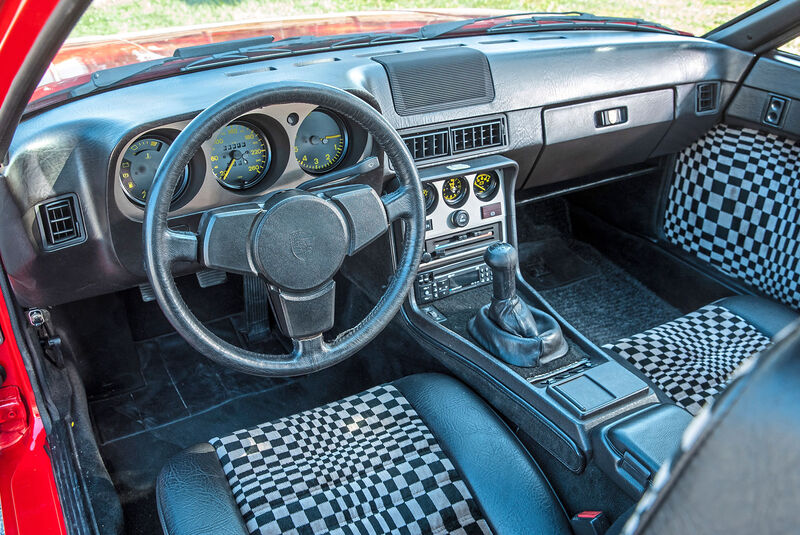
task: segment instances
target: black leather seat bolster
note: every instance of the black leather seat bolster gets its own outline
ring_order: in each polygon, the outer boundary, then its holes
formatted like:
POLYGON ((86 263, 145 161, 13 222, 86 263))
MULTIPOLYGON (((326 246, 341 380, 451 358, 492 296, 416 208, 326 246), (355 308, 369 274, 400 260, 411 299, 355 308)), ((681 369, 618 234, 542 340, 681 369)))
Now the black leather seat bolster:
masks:
POLYGON ((780 304, 761 297, 749 296, 734 296, 718 300, 714 304, 719 305, 745 320, 767 337, 772 338, 783 329, 798 319, 798 314, 790 309, 780 304))
POLYGON ((159 475, 156 487, 156 496, 157 506, 162 526, 166 535, 249 535, 244 522, 214 448, 207 442, 192 447, 171 458, 159 475))
POLYGON ((541 470, 516 437, 492 409, 464 385, 447 376, 435 374, 422 374, 406 377, 393 383, 419 414, 470 488, 494 534, 548 534, 571 533, 566 514, 541 470))

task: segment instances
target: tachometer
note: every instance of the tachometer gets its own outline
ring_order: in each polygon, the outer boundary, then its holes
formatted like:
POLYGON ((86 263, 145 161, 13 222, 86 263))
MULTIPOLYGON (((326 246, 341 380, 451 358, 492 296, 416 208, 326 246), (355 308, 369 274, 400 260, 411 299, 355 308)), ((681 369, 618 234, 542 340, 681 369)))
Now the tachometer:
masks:
MULTIPOLYGON (((155 135, 145 135, 134 142, 123 152, 119 173, 119 179, 126 196, 137 204, 144 205, 146 201, 157 170, 171 143, 165 138, 155 135)), ((187 166, 173 193, 172 200, 176 200, 184 191, 188 182, 189 171, 187 166)))
POLYGON ((473 182, 473 187, 476 197, 482 201, 490 201, 495 197, 499 189, 499 179, 497 173, 494 171, 487 171, 477 174, 473 182))
POLYGON ((308 173, 323 173, 331 170, 337 166, 345 156, 348 145, 348 132, 342 120, 337 116, 329 112, 317 109, 313 111, 304 119, 297 132, 294 145, 295 156, 300 167, 308 173))
POLYGON ((264 135, 254 127, 244 122, 234 122, 220 129, 212 139, 212 147, 210 157, 211 168, 218 182, 224 186, 233 189, 246 189, 258 183, 267 173, 271 159, 271 153, 268 141, 264 135))
POLYGON ((465 177, 460 176, 448 178, 442 186, 442 196, 448 206, 455 207, 461 206, 466 200, 469 190, 469 184, 465 177))

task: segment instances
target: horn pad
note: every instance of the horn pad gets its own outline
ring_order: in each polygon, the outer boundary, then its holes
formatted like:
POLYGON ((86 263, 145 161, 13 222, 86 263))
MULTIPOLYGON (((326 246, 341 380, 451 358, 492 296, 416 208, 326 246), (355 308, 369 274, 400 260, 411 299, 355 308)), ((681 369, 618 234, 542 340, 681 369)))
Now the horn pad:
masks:
POLYGON ((293 191, 277 195, 266 204, 264 212, 255 223, 251 235, 251 258, 259 273, 276 286, 289 291, 301 291, 316 288, 331 279, 341 266, 348 249, 349 238, 347 224, 341 212, 330 202, 310 193, 293 191))

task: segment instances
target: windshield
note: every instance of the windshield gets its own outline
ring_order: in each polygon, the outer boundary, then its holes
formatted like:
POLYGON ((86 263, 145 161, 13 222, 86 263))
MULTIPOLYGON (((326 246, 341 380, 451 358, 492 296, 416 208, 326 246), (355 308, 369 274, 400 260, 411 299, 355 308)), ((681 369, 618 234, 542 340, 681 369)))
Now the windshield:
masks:
MULTIPOLYGON (((242 47, 229 50, 199 46, 247 39, 248 53, 260 46, 259 53, 263 53, 266 44, 270 56, 301 44, 297 41, 286 45, 282 40, 295 37, 360 36, 346 41, 362 46, 396 39, 400 35, 419 38, 439 37, 443 34, 481 30, 511 31, 515 29, 631 29, 630 23, 602 27, 599 22, 605 17, 641 19, 633 24, 643 31, 677 30, 683 33, 701 35, 760 3, 746 0, 600 0, 548 1, 526 0, 515 2, 508 0, 358 0, 96 0, 88 9, 54 59, 31 99, 34 108, 130 80, 148 69, 164 75, 171 66, 176 73, 199 62, 172 61, 174 56, 209 57, 228 54, 242 55, 242 47), (466 27, 440 24, 487 17, 491 19, 466 27), (561 13, 554 22, 562 23, 544 25, 541 21, 544 13, 561 13), (509 26, 508 19, 496 19, 523 11, 520 21, 509 26), (419 28, 438 23, 436 32, 419 33, 419 28), (566 25, 568 16, 581 21, 581 25, 566 25), (373 40, 360 37, 365 33, 379 36, 373 40), (121 71, 118 67, 143 65, 121 71), (101 78, 91 78, 94 73, 106 75, 101 78)), ((329 42, 329 46, 342 44, 329 42)))

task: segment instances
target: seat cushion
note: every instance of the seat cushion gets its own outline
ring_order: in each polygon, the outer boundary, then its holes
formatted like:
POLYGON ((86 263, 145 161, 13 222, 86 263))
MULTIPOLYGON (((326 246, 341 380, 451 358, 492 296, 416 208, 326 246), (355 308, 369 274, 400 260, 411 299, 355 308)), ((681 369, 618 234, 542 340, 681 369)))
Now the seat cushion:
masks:
POLYGON ((203 473, 209 473, 208 462, 216 462, 216 477, 197 478, 197 460, 187 465, 185 452, 169 462, 162 472, 157 485, 158 505, 165 533, 172 535, 187 533, 218 533, 215 518, 237 516, 230 522, 239 530, 224 533, 568 533, 566 514, 533 460, 495 413, 472 392, 454 379, 434 373, 405 378, 318 408, 210 440, 208 445, 193 448, 204 454, 203 473), (191 506, 193 496, 204 511, 191 506), (235 503, 238 511, 231 511, 230 503, 235 503))
POLYGON ((626 359, 642 372, 673 401, 693 414, 697 414, 704 404, 724 389, 731 374, 743 361, 769 347, 773 336, 797 318, 795 313, 783 306, 761 298, 749 296, 737 296, 720 300, 675 320, 605 346, 626 359))

